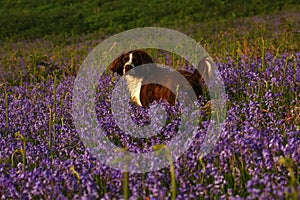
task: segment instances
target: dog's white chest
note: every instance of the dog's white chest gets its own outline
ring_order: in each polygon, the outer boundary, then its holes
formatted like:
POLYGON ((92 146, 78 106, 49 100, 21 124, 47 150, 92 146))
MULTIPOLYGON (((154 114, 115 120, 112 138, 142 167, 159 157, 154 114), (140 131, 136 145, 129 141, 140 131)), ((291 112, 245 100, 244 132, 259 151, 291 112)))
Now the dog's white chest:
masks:
POLYGON ((136 103, 137 105, 142 106, 140 99, 140 94, 143 78, 138 78, 131 75, 125 75, 126 83, 127 81, 127 86, 131 96, 132 101, 136 103))

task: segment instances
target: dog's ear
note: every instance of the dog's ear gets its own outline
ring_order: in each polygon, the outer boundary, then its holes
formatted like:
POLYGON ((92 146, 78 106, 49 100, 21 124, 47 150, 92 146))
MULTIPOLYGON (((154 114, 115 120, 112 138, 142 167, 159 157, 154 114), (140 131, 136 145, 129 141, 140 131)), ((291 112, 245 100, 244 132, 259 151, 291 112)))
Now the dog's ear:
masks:
POLYGON ((138 51, 136 51, 137 57, 140 62, 141 62, 140 65, 145 64, 154 63, 154 62, 150 55, 144 51, 140 50, 138 51))
POLYGON ((122 76, 123 74, 123 68, 125 63, 123 63, 123 61, 124 53, 121 55, 112 62, 110 66, 110 70, 115 73, 115 72, 120 75, 122 76))
MULTIPOLYGON (((137 66, 144 65, 143 67, 143 75, 148 74, 152 74, 156 72, 157 68, 153 60, 150 55, 146 52, 142 50, 138 50, 135 52, 136 58, 137 62, 138 60, 137 66), (150 65, 145 65, 146 64, 152 64, 150 65)), ((138 76, 141 74, 137 73, 135 74, 138 76)))

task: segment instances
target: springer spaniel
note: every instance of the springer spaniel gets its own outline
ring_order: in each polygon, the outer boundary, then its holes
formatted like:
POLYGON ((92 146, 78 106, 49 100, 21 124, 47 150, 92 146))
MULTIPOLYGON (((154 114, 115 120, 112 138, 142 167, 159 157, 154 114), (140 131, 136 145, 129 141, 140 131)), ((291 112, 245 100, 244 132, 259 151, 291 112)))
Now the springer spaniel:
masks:
MULTIPOLYGON (((131 98, 133 102, 140 106, 148 106, 154 101, 161 101, 159 100, 167 101, 171 105, 175 105, 176 101, 176 96, 169 88, 175 83, 176 85, 176 75, 178 78, 178 73, 173 72, 169 69, 163 68, 155 65, 152 59, 149 54, 144 51, 140 50, 135 50, 124 53, 112 62, 110 66, 111 71, 116 73, 122 76, 125 75, 126 80, 128 89, 131 95, 131 98), (145 64, 152 64, 150 65, 145 65, 146 67, 143 66, 143 70, 146 70, 143 76, 139 76, 139 74, 129 73, 131 74, 126 74, 127 72, 136 67, 145 64), (159 84, 153 83, 143 84, 149 79, 153 80, 153 77, 163 79, 164 84, 159 84)), ((203 95, 204 81, 198 71, 196 69, 193 73, 185 70, 177 70, 180 74, 184 76, 190 85, 179 85, 186 90, 187 92, 191 85, 194 93, 198 97, 201 95, 203 95)), ((210 72, 210 65, 211 64, 207 63, 208 69, 207 71, 210 72)))

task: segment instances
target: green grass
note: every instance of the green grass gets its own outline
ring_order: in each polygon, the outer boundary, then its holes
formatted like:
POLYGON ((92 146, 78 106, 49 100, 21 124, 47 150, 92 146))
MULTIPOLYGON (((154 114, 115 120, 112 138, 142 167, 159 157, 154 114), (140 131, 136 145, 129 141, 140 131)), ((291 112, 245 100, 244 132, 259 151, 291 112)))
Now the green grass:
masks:
POLYGON ((296 0, 277 1, 267 0, 263 1, 255 0, 250 3, 240 0, 214 0, 210 1, 198 0, 176 0, 164 1, 154 0, 150 1, 120 0, 107 1, 99 0, 86 0, 88 1, 77 0, 73 1, 69 0, 56 1, 36 0, 28 0, 16 1, 2 0, 0 3, 0 40, 18 40, 40 38, 49 38, 56 36, 67 38, 96 32, 103 35, 107 35, 116 33, 138 27, 153 26, 166 27, 176 29, 205 22, 210 22, 224 20, 232 20, 259 15, 265 15, 277 13, 283 10, 296 10, 300 8, 300 3, 296 0))
POLYGON ((209 1, 190 0, 186 1, 142 1, 136 4, 133 0, 123 1, 119 0, 109 1, 63 1, 56 2, 38 1, 0 1, 0 81, 7 82, 11 85, 22 85, 23 81, 40 82, 51 79, 55 76, 59 79, 68 75, 75 75, 83 60, 93 48, 97 46, 103 39, 115 34, 135 27, 154 26, 171 28, 186 34, 199 42, 216 61, 226 60, 228 56, 237 60, 243 55, 251 57, 261 57, 267 52, 272 52, 279 56, 284 52, 298 52, 300 48, 299 44, 300 22, 300 2, 293 0, 283 2, 265 1, 253 1, 249 4, 239 0, 229 1, 223 1, 219 0, 209 1))

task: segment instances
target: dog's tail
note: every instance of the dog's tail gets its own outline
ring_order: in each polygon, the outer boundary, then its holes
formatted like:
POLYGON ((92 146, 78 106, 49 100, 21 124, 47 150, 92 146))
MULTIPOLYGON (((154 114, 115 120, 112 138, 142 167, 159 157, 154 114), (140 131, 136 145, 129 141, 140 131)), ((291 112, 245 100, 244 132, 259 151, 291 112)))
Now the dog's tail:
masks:
POLYGON ((195 70, 191 73, 186 71, 180 70, 178 71, 183 75, 184 75, 189 82, 192 87, 194 91, 198 98, 200 95, 204 95, 206 92, 206 85, 210 80, 212 78, 213 68, 212 70, 213 62, 213 61, 211 57, 206 57, 204 58, 203 58, 195 70))
POLYGON ((206 82, 210 81, 211 77, 212 79, 213 71, 213 67, 212 67, 214 63, 213 62, 212 58, 210 57, 204 57, 200 62, 198 66, 197 65, 197 70, 196 69, 194 73, 197 73, 197 71, 201 74, 201 76, 204 80, 206 82))

